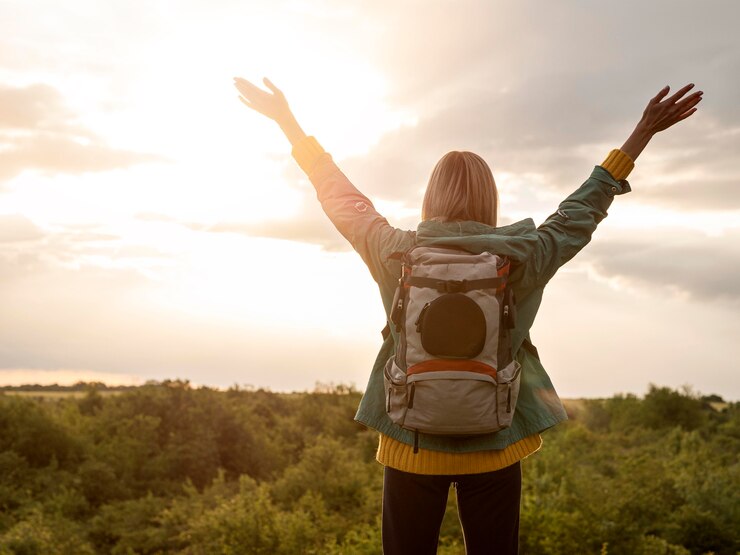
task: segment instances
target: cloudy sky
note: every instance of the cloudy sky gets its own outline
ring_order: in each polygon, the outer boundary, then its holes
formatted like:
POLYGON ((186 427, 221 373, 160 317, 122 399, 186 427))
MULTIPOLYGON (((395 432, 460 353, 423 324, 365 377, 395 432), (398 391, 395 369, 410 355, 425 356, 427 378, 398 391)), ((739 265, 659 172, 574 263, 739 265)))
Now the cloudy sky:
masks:
POLYGON ((415 229, 424 188, 434 163, 448 150, 471 150, 486 158, 500 187, 502 224, 530 217, 541 223, 608 153, 625 141, 648 101, 660 88, 694 82, 705 95, 696 115, 654 138, 629 177, 634 192, 618 197, 589 245, 550 282, 532 337, 561 397, 606 396, 620 392, 645 393, 650 382, 739 399, 740 257, 740 41, 736 28, 740 7, 736 1, 564 2, 504 1, 206 1, 58 2, 7 0, 0 4, 0 363, 0 384, 71 382, 96 379, 113 384, 178 378, 209 386, 248 385, 282 390, 311 390, 316 382, 351 383, 363 389, 379 345, 384 317, 377 288, 359 259, 327 221, 277 125, 239 103, 232 76, 259 82, 267 75, 285 94, 303 129, 316 136, 345 172, 395 226, 415 229))

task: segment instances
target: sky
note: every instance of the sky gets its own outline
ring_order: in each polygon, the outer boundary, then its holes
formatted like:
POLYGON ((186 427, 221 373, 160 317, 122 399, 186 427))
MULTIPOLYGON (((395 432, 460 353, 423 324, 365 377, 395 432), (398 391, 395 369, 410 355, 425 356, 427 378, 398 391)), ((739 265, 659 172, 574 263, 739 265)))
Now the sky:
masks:
POLYGON ((311 390, 318 383, 350 384, 363 390, 380 345, 385 318, 377 287, 360 259, 328 221, 278 125, 239 103, 231 78, 238 75, 261 86, 265 75, 283 91, 301 126, 330 152, 342 170, 394 226, 415 230, 426 183, 436 162, 449 150, 472 150, 488 161, 499 188, 501 225, 532 217, 539 225, 631 132, 650 98, 667 84, 673 91, 692 81, 705 94, 696 115, 653 138, 629 177, 633 192, 617 197, 588 245, 548 283, 531 336, 561 397, 603 397, 621 393, 644 394, 652 384, 740 400, 740 105, 740 5, 735 1, 563 2, 505 1, 169 1, 125 2, 6 0, 0 2, 0 347, 0 384, 103 382, 138 385, 148 380, 180 379, 213 387, 263 387, 278 391, 311 390))

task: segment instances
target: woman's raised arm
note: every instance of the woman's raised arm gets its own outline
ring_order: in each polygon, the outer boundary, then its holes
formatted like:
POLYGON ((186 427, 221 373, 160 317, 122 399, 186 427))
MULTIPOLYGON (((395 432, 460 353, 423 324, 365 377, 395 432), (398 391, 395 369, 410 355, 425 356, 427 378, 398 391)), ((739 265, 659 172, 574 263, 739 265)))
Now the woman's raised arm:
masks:
POLYGON ((241 94, 239 98, 242 103, 276 122, 280 127, 293 146, 292 155, 309 178, 315 189, 323 210, 340 233, 346 238, 365 261, 374 279, 378 281, 381 272, 386 271, 387 255, 408 246, 412 232, 401 230, 391 226, 377 211, 370 200, 355 187, 334 162, 331 155, 325 151, 313 136, 307 136, 301 128, 289 107, 284 94, 265 77, 263 82, 273 93, 265 92, 245 79, 234 77, 234 84, 241 94))
POLYGON ((602 164, 595 167, 590 177, 558 206, 557 210, 537 228, 538 244, 527 267, 529 273, 527 282, 534 285, 544 285, 560 267, 576 255, 590 240, 597 226, 607 215, 607 210, 616 196, 629 192, 631 188, 626 180, 637 158, 655 134, 668 128, 693 114, 702 97, 702 90, 682 98, 694 85, 689 83, 669 98, 664 99, 670 88, 664 88, 650 100, 633 132, 620 149, 612 150, 602 164))

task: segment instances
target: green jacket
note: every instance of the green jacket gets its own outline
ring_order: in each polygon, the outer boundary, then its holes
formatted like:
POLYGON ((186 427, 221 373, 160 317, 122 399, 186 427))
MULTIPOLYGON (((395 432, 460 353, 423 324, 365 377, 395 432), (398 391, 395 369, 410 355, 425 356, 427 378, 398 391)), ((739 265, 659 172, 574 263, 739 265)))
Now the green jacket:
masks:
MULTIPOLYGON (((476 253, 485 251, 508 256, 516 265, 509 279, 517 298, 517 324, 511 335, 515 356, 522 366, 521 384, 516 410, 511 427, 494 434, 465 438, 454 438, 421 434, 419 444, 422 448, 451 452, 465 452, 503 448, 525 437, 542 431, 566 419, 567 415, 547 373, 537 358, 521 346, 532 325, 541 302, 544 287, 556 271, 588 243, 597 225, 606 215, 614 196, 631 191, 627 180, 616 181, 602 166, 595 166, 589 178, 560 204, 557 210, 537 228, 531 217, 503 227, 493 227, 473 221, 442 223, 430 221, 421 222, 416 231, 394 228, 375 209, 370 200, 356 189, 334 162, 330 154, 324 152, 318 158, 308 176, 314 186, 323 209, 335 226, 361 256, 378 285, 387 319, 400 272, 400 263, 388 255, 405 250, 415 243, 428 246, 457 246, 476 253)), ((413 433, 393 423, 386 414, 383 380, 383 367, 395 350, 396 330, 383 341, 355 417, 356 421, 407 444, 413 444, 413 433)))

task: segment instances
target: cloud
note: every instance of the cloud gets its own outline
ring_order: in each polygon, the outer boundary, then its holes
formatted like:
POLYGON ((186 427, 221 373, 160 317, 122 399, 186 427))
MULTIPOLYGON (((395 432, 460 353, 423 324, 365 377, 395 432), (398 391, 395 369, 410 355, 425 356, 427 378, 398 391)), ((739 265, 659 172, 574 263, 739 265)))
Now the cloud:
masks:
POLYGON ((65 287, 61 281, 57 284, 47 277, 53 273, 71 269, 72 274, 78 271, 88 276, 106 275, 111 276, 128 276, 130 284, 137 280, 142 283, 158 270, 172 261, 173 254, 150 244, 133 242, 108 230, 102 225, 89 224, 77 225, 55 225, 42 229, 25 216, 18 214, 0 215, 0 281, 5 289, 0 292, 7 295, 7 287, 14 284, 43 282, 47 288, 65 287))
POLYGON ((731 131, 740 128, 740 107, 736 101, 740 71, 740 41, 733 28, 740 11, 737 2, 718 2, 703 8, 701 21, 695 20, 695 3, 684 1, 667 4, 659 2, 646 7, 636 1, 584 11, 579 3, 463 2, 434 4, 374 2, 363 15, 377 25, 379 40, 374 56, 390 82, 387 103, 418 114, 418 124, 387 133, 366 155, 340 160, 340 165, 365 193, 417 206, 434 164, 449 150, 471 150, 486 158, 495 176, 500 172, 521 176, 528 173, 543 175, 543 183, 553 191, 563 192, 576 188, 612 148, 620 147, 639 119, 648 100, 667 82, 674 88, 692 80, 706 92, 697 116, 656 137, 638 162, 635 178, 654 183, 657 175, 686 183, 686 204, 675 195, 657 192, 643 198, 654 203, 713 209, 740 208, 740 187, 732 188, 740 179, 735 153, 740 149, 740 135, 731 131), (658 158, 666 160, 658 173, 649 175, 640 169, 658 158), (702 178, 690 182, 689 171, 701 170, 702 178), (701 193, 693 192, 693 183, 704 183, 701 193), (629 29, 629 40, 623 40, 625 29, 629 29))
MULTIPOLYGON (((478 153, 490 164, 494 177, 502 171, 520 180, 527 174, 540 174, 545 187, 551 191, 568 192, 582 183, 594 166, 601 163, 610 149, 620 147, 640 115, 643 106, 635 105, 632 117, 619 118, 609 111, 612 107, 600 106, 592 100, 600 95, 598 78, 592 76, 591 80, 567 83, 563 79, 547 87, 549 102, 535 103, 528 91, 545 89, 545 79, 535 78, 504 95, 494 90, 464 94, 432 113, 422 115, 416 126, 403 127, 387 134, 365 155, 338 161, 340 167, 354 179, 365 184, 364 193, 419 206, 431 170, 442 155, 451 150, 470 150, 478 153), (551 116, 561 106, 569 104, 569 98, 582 106, 577 117, 551 116)), ((632 178, 645 185, 639 189, 646 201, 684 208, 723 210, 740 208, 740 174, 735 153, 740 151, 740 121, 734 128, 730 122, 719 123, 716 117, 700 112, 698 116, 706 119, 683 122, 674 135, 672 130, 656 136, 638 161, 632 178), (676 183, 677 187, 664 189, 654 186, 655 182, 676 183)))
POLYGON ((590 245, 579 259, 592 265, 598 274, 608 278, 617 278, 629 285, 663 291, 669 295, 679 293, 700 301, 728 301, 740 304, 740 232, 735 230, 718 237, 709 237, 695 231, 678 229, 668 233, 651 233, 649 238, 634 233, 625 238, 604 237, 590 245))
MULTIPOLYGON (((367 154, 336 161, 343 171, 368 196, 403 202, 408 207, 419 207, 431 171, 441 156, 451 150, 470 150, 479 154, 487 161, 495 176, 505 173, 513 182, 529 181, 528 175, 538 175, 544 192, 566 193, 575 189, 587 178, 594 166, 601 163, 610 149, 620 147, 632 128, 622 125, 624 121, 637 122, 642 106, 630 120, 616 118, 607 107, 595 105, 589 97, 599 97, 599 80, 594 76, 590 82, 568 83, 562 80, 549 87, 549 101, 529 108, 528 90, 540 90, 545 87, 544 79, 534 78, 505 94, 492 90, 463 92, 448 104, 437 106, 434 112, 421 114, 415 126, 405 126, 385 134, 367 154), (558 111, 557 105, 567 105, 574 93, 585 117, 552 117, 549 113, 558 111)), ((734 153, 740 150, 740 134, 708 115, 702 124, 689 121, 694 136, 683 131, 673 136, 669 133, 657 136, 638 162, 632 175, 643 202, 689 209, 727 210, 740 208, 740 174, 734 153)))
POLYGON ((182 221, 167 215, 155 213, 138 213, 135 219, 146 222, 165 223, 184 227, 193 231, 204 233, 232 233, 252 237, 261 237, 287 240, 318 245, 328 251, 348 251, 352 248, 336 229, 321 209, 318 202, 314 199, 306 198, 297 215, 286 220, 271 220, 255 222, 243 221, 221 221, 214 223, 208 223, 192 221, 182 221))
POLYGON ((35 251, 0 252, 0 274, 3 284, 0 294, 4 308, 0 318, 0 327, 3 336, 0 342, 0 368, 85 368, 85 365, 66 361, 84 357, 87 350, 102 353, 113 340, 123 342, 129 332, 120 322, 126 320, 133 330, 136 326, 127 313, 126 302, 145 286, 146 279, 133 270, 99 268, 89 265, 66 267, 59 264, 61 255, 35 251))
POLYGON ((706 176, 689 176, 674 183, 664 184, 656 184, 649 182, 639 181, 640 188, 639 193, 641 201, 671 207, 689 212, 693 210, 736 210, 740 209, 740 177, 724 177, 713 175, 706 176))
POLYGON ((25 87, 14 87, 0 84, 0 182, 11 179, 26 169, 38 170, 48 174, 66 173, 77 174, 90 171, 105 171, 141 163, 163 161, 161 156, 111 147, 90 130, 75 121, 76 115, 66 108, 59 92, 46 84, 35 84, 25 87))
POLYGON ((349 243, 336 229, 322 212, 317 218, 312 215, 302 215, 297 218, 286 221, 269 221, 257 223, 231 223, 225 222, 207 226, 189 226, 193 229, 215 233, 237 233, 253 237, 263 237, 295 241, 320 245, 324 249, 328 251, 344 251, 351 250, 349 243))
POLYGON ((0 215, 0 244, 5 243, 11 243, 38 240, 44 236, 44 232, 29 219, 20 214, 12 214, 8 215, 0 215))
POLYGON ((737 154, 740 150, 740 124, 725 123, 718 118, 707 116, 695 121, 695 137, 678 137, 669 133, 658 135, 654 140, 661 149, 661 156, 657 161, 646 154, 645 169, 638 164, 634 173, 636 189, 642 202, 666 206, 683 211, 702 210, 740 210, 740 169, 737 162, 737 154))
POLYGON ((147 222, 164 223, 170 223, 178 221, 174 217, 154 212, 140 212, 134 216, 136 220, 147 222))
POLYGON ((105 171, 125 167, 144 162, 162 161, 161 157, 156 155, 112 148, 100 142, 81 143, 72 138, 55 134, 39 133, 29 137, 10 139, 6 137, 4 142, 9 149, 0 151, 0 180, 7 180, 27 169, 37 169, 46 174, 68 173, 77 174, 92 171, 105 171))
POLYGON ((92 137, 91 133, 80 126, 74 124, 75 114, 65 107, 62 95, 54 88, 41 82, 24 87, 16 87, 0 84, 0 129, 61 131, 79 136, 85 136, 92 137))
POLYGON ((737 86, 736 73, 726 71, 737 67, 740 60, 735 22, 740 15, 740 6, 732 0, 722 0, 702 7, 701 19, 696 18, 696 4, 688 0, 651 2, 648 7, 638 0, 630 0, 586 11, 580 2, 545 3, 529 0, 518 2, 463 0, 452 5, 446 3, 406 2, 400 4, 387 0, 372 3, 363 14, 377 25, 378 40, 374 51, 380 67, 387 68, 393 86, 389 98, 403 104, 418 104, 443 96, 452 97, 464 90, 508 88, 524 79, 543 86, 526 90, 521 100, 537 112, 538 105, 551 106, 569 98, 550 97, 560 81, 573 86, 567 108, 577 107, 589 115, 600 104, 605 115, 616 110, 615 117, 623 117, 631 102, 630 94, 660 82, 655 91, 665 85, 664 78, 690 76, 690 80, 731 85, 711 87, 721 96, 723 112, 732 108, 735 116, 740 115, 732 90, 737 86))
MULTIPOLYGON (((362 51, 387 78, 389 91, 383 100, 391 109, 418 115, 416 125, 405 125, 383 135, 365 154, 336 160, 341 170, 371 199, 398 202, 409 208, 419 208, 432 167, 449 150, 472 150, 488 161, 495 177, 505 176, 517 198, 506 202, 503 213, 529 215, 555 195, 565 195, 579 186, 612 149, 621 146, 639 119, 648 100, 667 82, 675 89, 691 80, 706 92, 697 115, 653 139, 630 177, 635 192, 629 201, 681 210, 740 210, 740 169, 735 152, 740 151, 740 109, 736 100, 740 70, 740 41, 734 29, 740 4, 725 0, 703 8, 701 21, 696 21, 694 2, 657 2, 646 8, 635 0, 626 3, 587 11, 579 3, 493 2, 466 1, 445 3, 379 1, 355 10, 337 2, 329 2, 310 17, 317 33, 338 38, 361 17, 365 25, 355 27, 359 38, 378 45, 370 52, 362 51)), ((230 230, 328 245, 337 234, 308 201, 298 216, 289 222, 227 225, 230 230)), ((283 176, 294 184, 305 178, 291 159, 283 176)), ((323 142, 319 130, 316 137, 330 153, 335 145, 323 142)))
POLYGON ((567 130, 560 130, 561 137, 555 138, 555 131, 548 132, 547 124, 541 124, 538 139, 512 133, 517 127, 517 114, 522 114, 521 108, 514 105, 506 106, 507 99, 496 100, 501 94, 492 92, 476 96, 468 95, 432 114, 422 116, 415 127, 403 127, 384 136, 368 154, 340 161, 339 166, 353 179, 367 183, 365 194, 373 194, 390 200, 401 201, 411 206, 419 206, 432 169, 445 153, 452 150, 468 150, 478 153, 487 161, 495 176, 501 172, 521 175, 529 173, 545 174, 555 190, 573 189, 587 177, 594 165, 601 162, 607 153, 598 148, 591 155, 576 152, 576 138, 567 136, 567 130), (575 142, 571 149, 555 145, 575 142), (550 141, 544 137, 550 133, 550 141))
MULTIPOLYGON (((203 282, 197 287, 198 276, 187 257, 174 261, 177 279, 165 282, 150 278, 131 268, 101 267, 81 262, 61 264, 58 256, 53 258, 41 245, 36 249, 0 250, 0 357, 0 381, 19 377, 3 370, 81 369, 158 378, 184 376, 197 382, 224 385, 237 381, 289 390, 312 386, 315 380, 337 381, 337 376, 357 384, 364 382, 380 338, 382 311, 359 322, 364 332, 343 337, 345 320, 355 327, 357 320, 344 310, 336 316, 340 340, 314 328, 316 308, 307 315, 304 300, 283 296, 261 309, 254 296, 268 294, 272 285, 276 291, 313 291, 323 310, 332 311, 336 303, 326 297, 326 283, 316 291, 309 289, 317 269, 323 267, 315 252, 309 255, 316 267, 301 270, 300 277, 308 276, 307 283, 295 283, 296 275, 277 271, 287 259, 279 252, 271 251, 259 266, 254 252, 229 249, 230 257, 248 260, 230 266, 249 275, 233 293, 243 299, 223 298, 219 288, 235 284, 225 268, 211 267, 201 275, 203 282), (263 310, 280 314, 287 321, 293 314, 314 324, 298 326, 259 317, 263 310), (238 316, 224 317, 211 304, 220 302, 240 308, 238 316), (336 356, 325 359, 328 342, 336 356), (371 330, 364 333, 368 320, 372 320, 371 330), (283 287, 288 281, 293 289, 283 287)), ((358 292, 356 279, 330 287, 343 297, 349 289, 358 292)), ((208 242, 212 246, 235 244, 223 236, 212 236, 208 242)), ((368 276, 364 292, 376 295, 368 276)), ((331 257, 335 268, 343 267, 342 257, 331 257)), ((240 238, 239 244, 250 245, 250 241, 240 238)), ((366 306, 362 299, 356 300, 359 306, 366 306)), ((135 249, 130 255, 144 254, 135 249)))
POLYGON ((212 233, 234 233, 251 237, 262 237, 287 240, 318 245, 328 251, 349 251, 351 247, 347 240, 341 235, 321 209, 317 200, 306 194, 302 205, 297 214, 289 219, 258 221, 259 222, 241 221, 222 221, 214 223, 186 222, 178 222, 165 216, 159 216, 152 214, 141 214, 140 218, 149 221, 167 221, 184 226, 194 231, 212 233))

